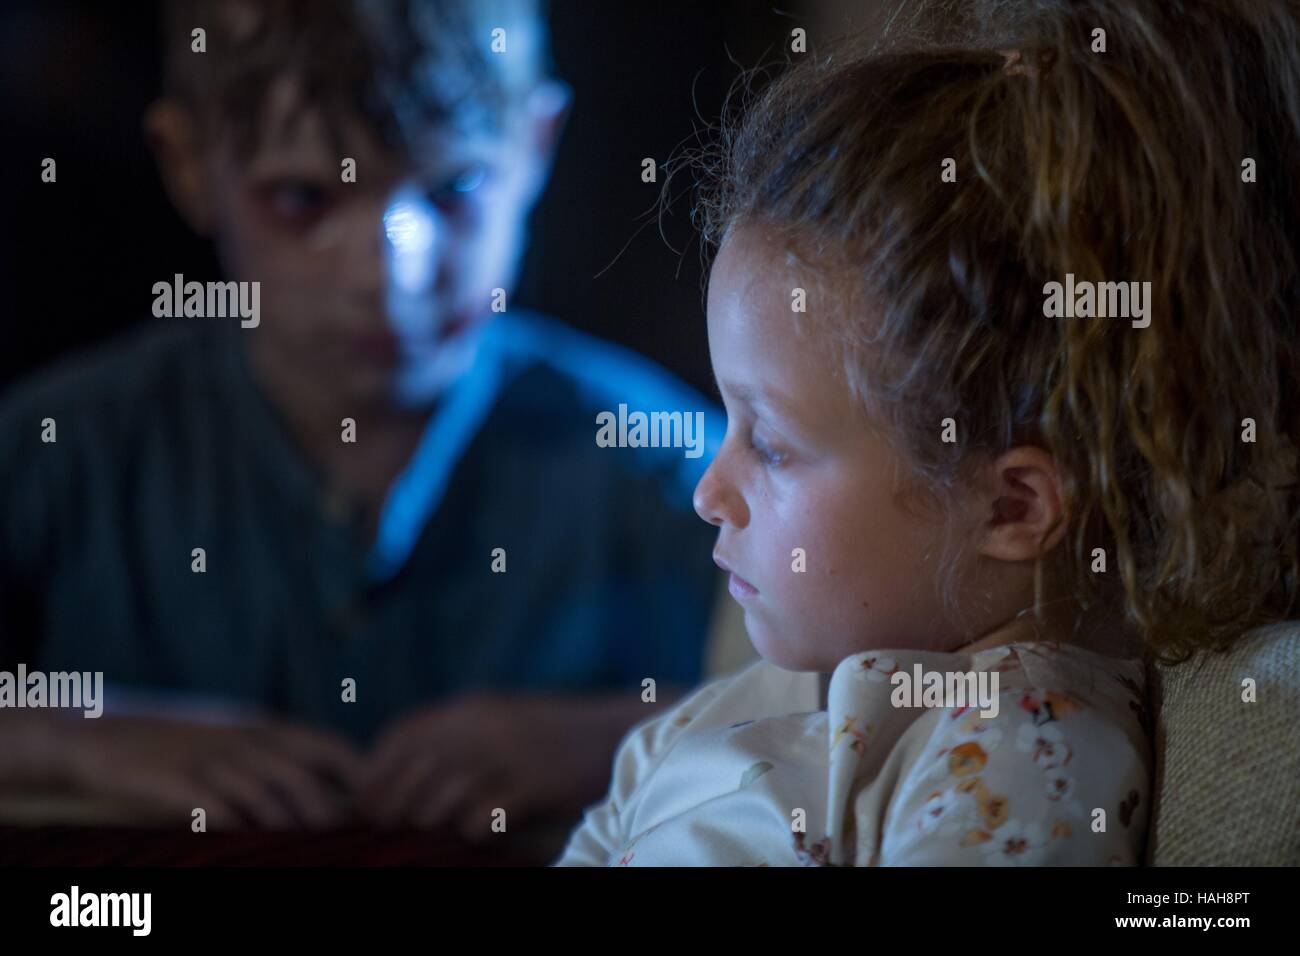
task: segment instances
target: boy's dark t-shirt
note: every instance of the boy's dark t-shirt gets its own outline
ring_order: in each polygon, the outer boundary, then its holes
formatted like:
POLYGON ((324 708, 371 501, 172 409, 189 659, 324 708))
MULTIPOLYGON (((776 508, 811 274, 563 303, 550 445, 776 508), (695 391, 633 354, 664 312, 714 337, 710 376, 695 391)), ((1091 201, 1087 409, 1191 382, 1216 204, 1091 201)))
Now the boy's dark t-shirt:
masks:
POLYGON ((377 542, 369 550, 318 476, 295 450, 248 368, 236 326, 178 320, 155 323, 17 386, 0 404, 0 668, 101 672, 114 688, 232 699, 366 739, 410 708, 474 687, 570 692, 698 682, 717 573, 709 557, 715 531, 691 510, 691 490, 721 438, 721 412, 648 361, 534 314, 493 316, 472 371, 442 399, 411 462, 389 492, 377 542), (686 448, 599 448, 596 415, 624 403, 632 410, 703 412, 707 436, 701 457, 686 457, 686 448), (355 701, 344 701, 348 678, 355 680, 355 701))

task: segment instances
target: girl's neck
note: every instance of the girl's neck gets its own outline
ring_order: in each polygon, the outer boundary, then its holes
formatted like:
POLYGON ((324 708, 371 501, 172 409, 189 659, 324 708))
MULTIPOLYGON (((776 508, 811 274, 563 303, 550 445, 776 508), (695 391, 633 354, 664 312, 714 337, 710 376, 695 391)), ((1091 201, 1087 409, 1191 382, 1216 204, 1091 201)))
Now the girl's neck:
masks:
MULTIPOLYGON (((1031 607, 987 630, 970 642, 950 649, 952 653, 970 654, 983 650, 1015 643, 1049 643, 1073 645, 1101 655, 1123 659, 1143 657, 1144 644, 1138 631, 1125 621, 1120 606, 1115 601, 1100 602, 1084 612, 1073 598, 1044 601, 1038 616, 1031 607)), ((826 710, 832 672, 820 672, 819 681, 821 709, 826 710)))
POLYGON ((1143 645, 1140 634, 1128 623, 1113 602, 1097 604, 1085 611, 1073 597, 1043 601, 1039 614, 1030 606, 1011 619, 988 630, 968 644, 955 648, 956 652, 969 653, 1014 643, 1049 643, 1073 645, 1107 656, 1126 658, 1141 656, 1143 645))

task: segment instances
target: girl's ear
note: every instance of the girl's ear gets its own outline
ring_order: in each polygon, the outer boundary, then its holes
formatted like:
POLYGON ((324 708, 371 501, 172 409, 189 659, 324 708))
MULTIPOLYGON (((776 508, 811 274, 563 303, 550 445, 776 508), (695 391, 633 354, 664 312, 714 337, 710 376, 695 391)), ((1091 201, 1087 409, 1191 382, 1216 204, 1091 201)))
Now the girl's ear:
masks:
POLYGON ((204 153, 191 112, 174 100, 164 99, 156 102, 146 111, 144 118, 145 137, 155 157, 164 186, 174 206, 195 232, 205 237, 210 235, 212 224, 211 191, 204 153))
POLYGON ((1063 495, 1060 475, 1054 460, 1046 450, 1032 446, 1019 446, 1002 453, 987 469, 988 481, 977 503, 983 512, 985 537, 979 553, 998 560, 1014 562, 1031 561, 1055 548, 1065 534, 1063 495))

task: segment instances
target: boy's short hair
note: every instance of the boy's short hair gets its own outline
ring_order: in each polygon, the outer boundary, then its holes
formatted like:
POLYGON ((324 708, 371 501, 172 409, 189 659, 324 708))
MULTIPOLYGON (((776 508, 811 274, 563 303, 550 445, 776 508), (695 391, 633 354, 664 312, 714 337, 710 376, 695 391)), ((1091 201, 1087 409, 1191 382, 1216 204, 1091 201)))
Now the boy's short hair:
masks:
POLYGON ((268 90, 283 76, 299 82, 304 104, 321 107, 330 137, 339 138, 339 118, 354 114, 388 147, 406 151, 423 132, 443 128, 480 132, 499 132, 512 108, 552 70, 544 0, 170 0, 164 6, 164 80, 167 93, 188 105, 199 117, 203 133, 231 132, 241 154, 255 149, 268 90), (203 28, 206 52, 193 51, 193 30, 203 28), (505 43, 503 52, 494 52, 494 41, 505 43))

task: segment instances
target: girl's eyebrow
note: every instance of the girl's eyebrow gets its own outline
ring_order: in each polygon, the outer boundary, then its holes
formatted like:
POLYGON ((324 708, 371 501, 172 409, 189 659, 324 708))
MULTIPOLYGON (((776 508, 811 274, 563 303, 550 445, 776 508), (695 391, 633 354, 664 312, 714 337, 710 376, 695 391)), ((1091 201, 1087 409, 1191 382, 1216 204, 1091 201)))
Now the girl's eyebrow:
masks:
POLYGON ((715 377, 715 382, 721 391, 724 386, 727 393, 753 408, 766 412, 775 418, 796 424, 801 422, 797 403, 791 401, 779 394, 773 394, 763 387, 746 384, 735 384, 718 382, 715 377))
POLYGON ((714 380, 714 385, 720 393, 724 392, 745 403, 757 406, 766 406, 761 389, 745 384, 733 384, 719 380, 715 373, 714 380))

